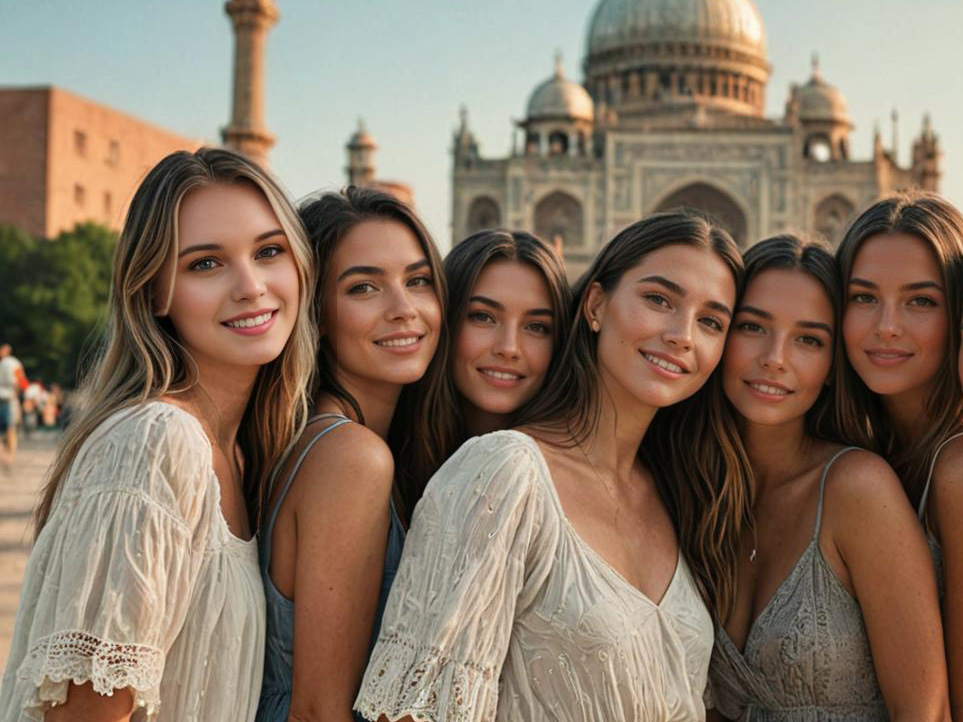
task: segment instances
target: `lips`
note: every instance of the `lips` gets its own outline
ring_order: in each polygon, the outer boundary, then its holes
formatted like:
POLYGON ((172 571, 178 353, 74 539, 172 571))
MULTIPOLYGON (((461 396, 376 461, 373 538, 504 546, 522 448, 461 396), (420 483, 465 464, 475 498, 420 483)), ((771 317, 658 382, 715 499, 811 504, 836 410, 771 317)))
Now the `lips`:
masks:
POLYGON ((779 383, 764 380, 743 381, 748 387, 759 393, 767 396, 780 397, 785 397, 795 392, 779 383))
POLYGON ((267 324, 274 316, 277 312, 277 309, 262 309, 257 311, 241 314, 232 318, 222 322, 222 324, 231 328, 236 329, 255 328, 267 324))
POLYGON ((690 372, 682 361, 673 357, 663 354, 658 354, 647 351, 641 351, 642 356, 650 363, 672 374, 686 374, 690 372))

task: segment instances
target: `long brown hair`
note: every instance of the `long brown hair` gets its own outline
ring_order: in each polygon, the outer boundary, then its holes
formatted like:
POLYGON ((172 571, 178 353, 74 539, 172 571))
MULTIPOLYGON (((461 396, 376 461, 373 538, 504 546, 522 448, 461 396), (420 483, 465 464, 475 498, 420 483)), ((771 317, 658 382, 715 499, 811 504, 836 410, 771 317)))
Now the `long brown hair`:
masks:
POLYGON ((192 191, 218 184, 249 184, 259 190, 268 201, 288 239, 299 275, 299 310, 292 333, 279 357, 260 368, 236 438, 245 458, 244 492, 252 524, 257 525, 271 467, 301 430, 307 414, 307 387, 312 370, 317 325, 310 316, 314 274, 310 251, 298 215, 277 182, 245 156, 225 149, 203 148, 193 153, 181 151, 167 156, 150 171, 134 194, 114 255, 107 338, 97 360, 77 391, 83 405, 76 420, 68 427, 34 515, 38 535, 48 518, 53 501, 83 443, 109 416, 122 409, 192 389, 198 382, 196 365, 180 343, 170 320, 155 315, 159 278, 173 266, 178 247, 177 225, 181 201, 192 191))
MULTIPOLYGON (((449 288, 449 296, 446 314, 450 343, 454 344, 465 317, 473 290, 481 273, 490 262, 497 260, 507 260, 526 264, 535 269, 544 279, 548 288, 553 319, 552 356, 545 378, 552 377, 571 323, 572 305, 572 291, 567 279, 563 263, 556 253, 545 241, 527 232, 497 229, 479 231, 458 243, 445 258, 444 268, 449 288)), ((449 394, 454 402, 447 410, 447 414, 436 419, 436 424, 442 427, 447 443, 436 462, 440 465, 468 438, 464 417, 451 372, 445 378, 450 387, 449 394)), ((413 470, 414 474, 426 483, 439 467, 413 470)), ((520 408, 515 414, 524 413, 520 408)))
MULTIPOLYGON (((715 369, 704 387, 687 400, 658 411, 642 442, 639 454, 649 467, 675 526, 682 552, 691 567, 705 601, 720 619, 726 619, 734 599, 737 551, 742 531, 750 521, 751 500, 750 469, 733 417, 722 391, 720 369, 715 369)), ((700 213, 685 210, 653 215, 622 230, 602 250, 575 286, 576 313, 556 370, 530 408, 518 421, 519 425, 562 431, 576 444, 595 432, 599 422, 601 389, 597 359, 597 342, 583 309, 590 288, 597 282, 606 293, 612 292, 626 272, 638 264, 647 254, 668 245, 681 244, 705 249, 718 255, 730 270, 738 290, 742 286, 743 264, 736 245, 728 233, 700 213)))
POLYGON ((936 258, 941 271, 949 323, 943 361, 937 373, 934 386, 924 405, 929 422, 920 439, 912 447, 902 447, 887 416, 881 397, 870 390, 855 371, 845 355, 836 372, 836 396, 837 422, 847 442, 873 449, 887 458, 901 478, 911 498, 916 501, 922 492, 931 459, 941 441, 963 427, 963 401, 957 368, 960 341, 961 311, 961 286, 958 276, 963 258, 963 215, 949 202, 934 193, 900 193, 875 203, 858 217, 848 230, 837 251, 837 256, 844 292, 849 283, 855 258, 863 243, 871 237, 896 233, 909 235, 922 241, 936 258))
MULTIPOLYGON (((401 224, 413 234, 429 262, 434 288, 441 308, 445 310, 448 292, 440 255, 426 228, 415 212, 406 204, 383 191, 356 186, 349 186, 339 192, 328 192, 301 205, 300 213, 306 227, 320 275, 313 303, 316 319, 324 319, 324 296, 333 255, 340 241, 357 225, 368 220, 389 220, 401 224)), ((409 515, 420 497, 425 483, 414 470, 442 464, 441 456, 447 442, 446 431, 435 422, 452 403, 447 382, 448 334, 443 317, 437 350, 424 376, 419 381, 404 386, 393 416, 387 440, 395 458, 395 485, 404 507, 403 515, 409 515)), ((351 407, 361 424, 365 422, 358 401, 337 380, 337 359, 327 337, 323 336, 318 343, 316 376, 313 395, 328 394, 351 407)))
MULTIPOLYGON (((837 265, 830 247, 821 240, 804 240, 797 235, 786 233, 763 240, 750 247, 743 256, 745 266, 744 289, 748 289, 755 277, 768 270, 793 270, 806 274, 820 284, 831 305, 833 326, 832 341, 832 353, 833 365, 830 369, 828 378, 832 378, 835 369, 840 365, 845 354, 841 336, 843 293, 837 265)), ((816 401, 805 415, 805 431, 808 436, 830 441, 838 441, 841 437, 836 418, 833 389, 831 384, 823 387, 816 401)))

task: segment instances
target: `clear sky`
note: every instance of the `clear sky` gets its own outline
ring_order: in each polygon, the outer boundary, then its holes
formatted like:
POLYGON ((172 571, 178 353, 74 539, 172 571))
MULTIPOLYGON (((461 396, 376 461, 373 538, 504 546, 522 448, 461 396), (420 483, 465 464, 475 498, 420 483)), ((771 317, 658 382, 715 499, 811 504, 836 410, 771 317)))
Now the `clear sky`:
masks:
MULTIPOLYGON (((458 107, 464 102, 485 156, 504 156, 510 148, 512 121, 522 116, 531 90, 552 73, 554 52, 561 51, 569 77, 580 79, 588 20, 596 0, 277 0, 282 18, 268 37, 266 124, 279 139, 270 156, 273 169, 295 196, 344 184, 345 144, 361 116, 380 146, 377 159, 379 177, 412 183, 418 207, 443 248, 449 244, 451 135, 458 121, 458 107)), ((233 39, 222 2, 211 0, 0 0, 0 85, 55 84, 184 134, 214 142, 228 120, 233 39)), ((963 206, 963 49, 958 40, 963 21, 962 0, 809 0, 806 4, 780 0, 757 0, 767 28, 771 73, 767 114, 781 117, 790 82, 806 82, 812 53, 819 52, 823 76, 846 94, 856 129, 850 142, 854 159, 870 157, 874 122, 880 121, 887 147, 892 137, 891 109, 899 109, 899 159, 906 164, 925 111, 929 111, 945 152, 943 193, 963 206)))

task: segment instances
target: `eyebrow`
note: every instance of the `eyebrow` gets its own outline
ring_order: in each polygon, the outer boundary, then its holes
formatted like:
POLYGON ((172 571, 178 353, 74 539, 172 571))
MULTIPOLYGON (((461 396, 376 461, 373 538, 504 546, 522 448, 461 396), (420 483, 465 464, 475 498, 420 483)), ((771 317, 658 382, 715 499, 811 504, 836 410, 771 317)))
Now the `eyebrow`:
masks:
MULTIPOLYGON (((942 293, 943 289, 939 283, 930 280, 905 284, 898 289, 903 292, 919 290, 932 289, 942 293)), ((879 285, 865 279, 855 277, 850 279, 849 284, 868 288, 874 290, 879 290, 879 285)))
MULTIPOLYGON (((493 299, 478 295, 470 297, 469 301, 478 303, 487 306, 496 310, 504 311, 504 305, 493 299)), ((554 317, 554 313, 551 309, 539 308, 535 308, 525 311, 525 315, 533 315, 554 317)))
MULTIPOLYGON (((351 275, 373 275, 382 276, 386 275, 386 269, 374 266, 365 266, 359 265, 349 267, 338 276, 337 281, 340 281, 351 275)), ((430 266, 428 259, 423 259, 405 267, 404 272, 409 273, 422 268, 430 266)))
MULTIPOLYGON (((639 279, 638 283, 651 282, 662 286, 681 297, 687 296, 687 291, 678 284, 662 276, 656 275, 649 276, 639 279)), ((716 301, 707 301, 706 306, 722 313, 730 318, 732 317, 732 312, 730 308, 724 304, 716 301)))
MULTIPOLYGON (((223 246, 215 243, 209 243, 205 244, 198 244, 185 248, 178 253, 178 258, 182 257, 190 253, 205 251, 212 251, 223 250, 223 246)), ((284 236, 285 232, 280 227, 263 232, 254 238, 254 243, 258 243, 278 235, 284 236)))
MULTIPOLYGON (((744 305, 737 310, 741 313, 746 313, 768 320, 773 320, 773 314, 753 306, 744 305)), ((832 330, 831 326, 823 322, 809 321, 797 321, 796 325, 803 328, 823 330, 832 337, 832 330)))

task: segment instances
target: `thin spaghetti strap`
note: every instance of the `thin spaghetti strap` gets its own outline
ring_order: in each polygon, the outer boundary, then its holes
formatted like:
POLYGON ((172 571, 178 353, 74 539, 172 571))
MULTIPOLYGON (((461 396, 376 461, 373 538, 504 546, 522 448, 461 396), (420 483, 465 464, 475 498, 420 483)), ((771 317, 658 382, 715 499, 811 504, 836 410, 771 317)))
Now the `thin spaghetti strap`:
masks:
POLYGON ((932 478, 939 455, 945 446, 955 439, 963 436, 963 432, 958 432, 943 440, 936 449, 931 460, 925 484, 918 508, 918 518, 922 520, 925 516, 926 505, 931 486, 932 478))
POLYGON ((818 539, 821 527, 821 523, 823 512, 825 486, 831 466, 842 456, 846 453, 853 450, 859 450, 859 447, 851 446, 840 450, 833 455, 823 469, 819 485, 819 494, 817 516, 815 524, 813 538, 818 539))
POLYGON ((288 474, 287 478, 271 512, 264 530, 265 536, 264 540, 265 558, 266 562, 270 562, 274 526, 282 504, 299 469, 306 457, 317 441, 331 431, 346 424, 351 423, 351 419, 338 414, 320 414, 310 419, 308 424, 326 417, 337 417, 337 421, 327 426, 316 434, 304 447, 288 474))

